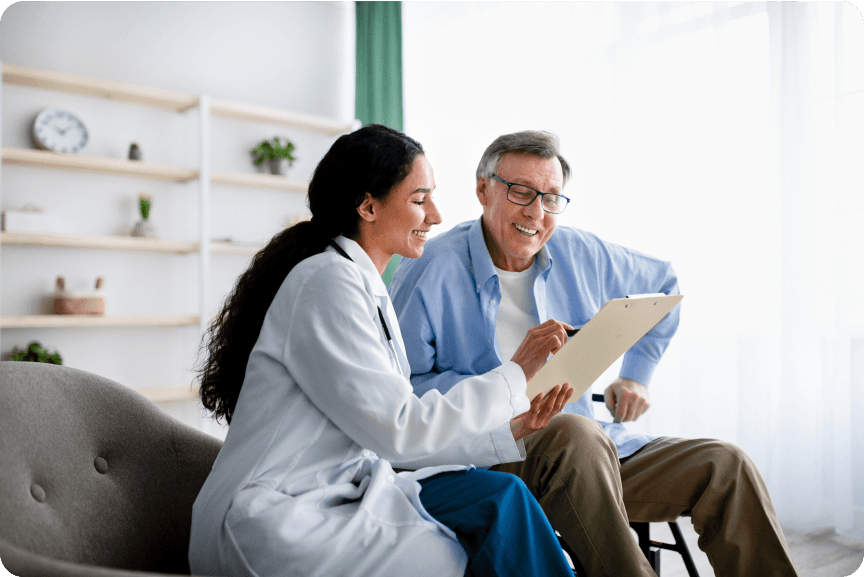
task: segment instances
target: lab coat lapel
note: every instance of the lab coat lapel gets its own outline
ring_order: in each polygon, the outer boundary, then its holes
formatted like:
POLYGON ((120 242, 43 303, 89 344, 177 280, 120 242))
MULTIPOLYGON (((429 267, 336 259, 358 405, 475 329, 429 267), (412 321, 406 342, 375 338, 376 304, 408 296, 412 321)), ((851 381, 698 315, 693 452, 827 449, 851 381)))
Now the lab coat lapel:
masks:
MULTIPOLYGON (((334 240, 350 257, 354 263, 358 265, 367 282, 374 300, 385 316, 387 325, 396 347, 396 358, 398 362, 400 373, 408 379, 410 376, 409 365, 402 336, 394 310, 386 287, 374 264, 361 246, 354 241, 343 236, 338 236, 334 240)), ((335 250, 331 247, 326 250, 335 250)))

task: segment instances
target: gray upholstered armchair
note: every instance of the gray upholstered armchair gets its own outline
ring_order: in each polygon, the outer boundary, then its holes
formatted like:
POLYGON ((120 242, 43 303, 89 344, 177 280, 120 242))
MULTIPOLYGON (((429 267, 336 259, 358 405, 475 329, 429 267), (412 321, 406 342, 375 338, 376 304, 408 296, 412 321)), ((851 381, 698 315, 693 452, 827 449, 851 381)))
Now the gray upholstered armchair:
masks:
POLYGON ((187 555, 190 533, 191 507, 221 447, 220 441, 172 419, 139 394, 115 382, 79 370, 41 363, 1 362, 0 367, 0 558, 11 574, 27 577, 75 576, 135 577, 158 573, 189 574, 187 555))

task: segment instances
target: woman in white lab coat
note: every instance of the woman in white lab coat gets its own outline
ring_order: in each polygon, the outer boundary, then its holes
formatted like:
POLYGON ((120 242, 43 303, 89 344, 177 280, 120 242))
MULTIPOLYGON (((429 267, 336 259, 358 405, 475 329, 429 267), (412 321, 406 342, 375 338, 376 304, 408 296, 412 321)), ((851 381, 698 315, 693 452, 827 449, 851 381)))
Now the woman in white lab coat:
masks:
POLYGON ((572 575, 551 528, 529 490, 514 476, 473 468, 525 459, 521 437, 548 424, 573 392, 566 384, 528 403, 525 383, 566 340, 563 325, 552 320, 511 361, 489 373, 464 380, 444 395, 434 390, 419 398, 413 394, 400 330, 380 274, 393 254, 420 257, 428 230, 441 219, 430 196, 435 185, 432 171, 418 142, 388 127, 371 125, 339 138, 317 167, 309 186, 308 201, 313 217, 276 235, 240 278, 208 333, 207 356, 200 372, 203 405, 232 425, 213 468, 194 505, 189 558, 193 574, 238 576, 317 575, 333 577, 387 575, 572 575))

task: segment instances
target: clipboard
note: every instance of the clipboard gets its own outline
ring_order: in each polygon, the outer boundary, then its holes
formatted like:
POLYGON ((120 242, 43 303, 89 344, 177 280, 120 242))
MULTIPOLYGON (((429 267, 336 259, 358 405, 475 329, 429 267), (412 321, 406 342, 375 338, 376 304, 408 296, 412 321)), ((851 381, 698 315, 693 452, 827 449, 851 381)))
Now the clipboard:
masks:
POLYGON ((575 389, 568 403, 576 402, 609 367, 669 313, 684 296, 659 294, 632 295, 625 298, 611 299, 542 367, 528 383, 526 392, 530 401, 538 394, 547 392, 560 383, 567 382, 575 389))

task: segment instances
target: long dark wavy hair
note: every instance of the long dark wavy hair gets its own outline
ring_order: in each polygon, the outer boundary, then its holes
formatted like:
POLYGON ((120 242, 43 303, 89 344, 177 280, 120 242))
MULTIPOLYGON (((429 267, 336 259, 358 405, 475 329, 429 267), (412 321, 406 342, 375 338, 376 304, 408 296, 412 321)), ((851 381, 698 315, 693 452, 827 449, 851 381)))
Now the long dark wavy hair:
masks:
POLYGON ((359 224, 358 208, 362 203, 367 192, 374 198, 384 200, 392 189, 406 178, 417 156, 424 153, 419 142, 396 130, 382 125, 371 124, 338 138, 316 167, 308 188, 307 204, 312 216, 311 221, 303 221, 276 234, 264 248, 259 251, 223 302, 221 310, 203 336, 197 372, 200 383, 200 399, 217 421, 222 418, 230 424, 242 385, 249 357, 259 335, 265 315, 282 283, 293 268, 304 259, 324 251, 330 240, 341 234, 350 238, 357 233, 359 224))

